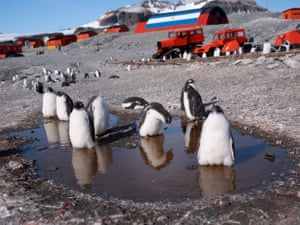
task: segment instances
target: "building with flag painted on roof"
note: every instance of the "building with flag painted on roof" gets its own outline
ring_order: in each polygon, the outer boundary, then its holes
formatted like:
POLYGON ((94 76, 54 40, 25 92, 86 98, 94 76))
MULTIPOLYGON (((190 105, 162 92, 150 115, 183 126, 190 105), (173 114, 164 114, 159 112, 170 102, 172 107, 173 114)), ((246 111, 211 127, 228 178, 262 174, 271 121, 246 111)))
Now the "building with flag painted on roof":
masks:
POLYGON ((228 20, 226 14, 223 9, 218 6, 218 1, 208 0, 210 1, 201 1, 197 3, 193 3, 185 6, 176 8, 172 10, 167 10, 153 15, 146 21, 139 22, 136 26, 135 33, 149 32, 167 30, 192 27, 202 25, 224 24, 228 23, 228 20))

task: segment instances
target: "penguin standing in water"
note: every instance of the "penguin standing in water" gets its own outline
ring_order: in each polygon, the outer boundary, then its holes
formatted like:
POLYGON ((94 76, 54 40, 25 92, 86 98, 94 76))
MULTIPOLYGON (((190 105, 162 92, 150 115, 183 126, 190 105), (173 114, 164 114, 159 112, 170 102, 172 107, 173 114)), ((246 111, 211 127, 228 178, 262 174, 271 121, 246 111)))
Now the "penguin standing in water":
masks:
POLYGON ((46 91, 44 91, 44 87, 42 83, 38 82, 36 86, 36 91, 39 93, 43 95, 42 106, 42 113, 44 118, 49 118, 56 117, 56 92, 50 87, 48 87, 46 91))
POLYGON ((107 102, 100 96, 93 96, 90 100, 87 105, 87 109, 93 122, 94 130, 94 134, 97 136, 99 136, 105 132, 109 125, 109 106, 107 102))
POLYGON ((57 116, 59 120, 68 121, 69 121, 69 116, 72 111, 73 107, 73 102, 71 98, 66 93, 59 91, 58 93, 57 91, 56 102, 56 110, 57 116))
POLYGON ((195 81, 192 79, 188 79, 190 80, 187 80, 182 90, 180 99, 181 101, 181 109, 184 110, 185 114, 188 119, 188 120, 192 121, 201 119, 205 117, 205 106, 202 101, 202 99, 195 87, 195 81))
POLYGON ((154 136, 163 134, 163 130, 162 123, 166 123, 169 124, 172 122, 172 118, 168 111, 159 103, 155 102, 151 103, 147 106, 143 110, 139 125, 139 132, 140 136, 144 137, 149 136, 154 136))
POLYGON ((213 105, 212 111, 208 115, 207 119, 204 121, 201 133, 200 140, 200 145, 197 156, 199 165, 207 166, 210 165, 217 165, 232 166, 234 162, 235 158, 235 154, 234 141, 231 131, 230 124, 226 118, 223 111, 221 107, 217 105, 213 105))
POLYGON ((69 128, 69 134, 71 143, 74 149, 75 148, 93 148, 95 145, 95 139, 93 122, 90 116, 85 108, 83 103, 81 101, 77 101, 74 105, 73 111, 72 111, 70 115, 69 128))

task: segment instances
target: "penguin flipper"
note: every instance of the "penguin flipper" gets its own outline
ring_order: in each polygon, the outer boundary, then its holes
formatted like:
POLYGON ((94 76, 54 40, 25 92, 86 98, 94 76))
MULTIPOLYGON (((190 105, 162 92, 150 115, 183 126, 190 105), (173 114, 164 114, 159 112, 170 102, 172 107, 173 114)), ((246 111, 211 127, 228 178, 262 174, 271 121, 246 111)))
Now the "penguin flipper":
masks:
POLYGON ((230 140, 229 140, 231 151, 231 156, 234 161, 235 159, 235 147, 234 140, 231 130, 230 131, 230 140))

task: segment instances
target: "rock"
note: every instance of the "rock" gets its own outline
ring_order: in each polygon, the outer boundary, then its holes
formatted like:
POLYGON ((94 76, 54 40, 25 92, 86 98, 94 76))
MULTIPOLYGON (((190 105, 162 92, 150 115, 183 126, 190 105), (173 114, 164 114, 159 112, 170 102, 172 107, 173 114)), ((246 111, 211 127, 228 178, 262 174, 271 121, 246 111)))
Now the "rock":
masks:
POLYGON ((9 170, 14 171, 18 170, 23 169, 24 165, 23 167, 23 164, 17 161, 15 161, 11 160, 10 162, 9 160, 8 166, 9 170))

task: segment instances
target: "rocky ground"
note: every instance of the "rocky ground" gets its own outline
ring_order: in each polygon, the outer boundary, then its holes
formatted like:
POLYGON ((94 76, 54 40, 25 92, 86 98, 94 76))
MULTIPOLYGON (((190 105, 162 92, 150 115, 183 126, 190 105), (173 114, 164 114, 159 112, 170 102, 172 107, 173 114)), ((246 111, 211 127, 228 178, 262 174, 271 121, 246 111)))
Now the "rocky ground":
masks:
MULTIPOLYGON (((160 33, 134 35, 130 33, 97 36, 81 43, 75 43, 59 50, 46 51, 37 57, 36 50, 24 50, 25 57, 4 59, 0 61, 1 94, 0 123, 0 178, 0 224, 216 224, 300 224, 300 128, 300 72, 300 54, 292 53, 285 56, 272 57, 246 55, 242 60, 232 57, 215 60, 175 61, 168 63, 142 63, 128 67, 128 61, 147 59, 155 52, 155 41, 165 37, 165 32, 160 33), (274 176, 271 181, 244 193, 230 194, 212 198, 188 199, 175 202, 147 202, 141 203, 117 198, 113 196, 102 197, 84 194, 67 189, 37 176, 34 163, 21 158, 18 152, 21 146, 26 140, 7 136, 6 132, 29 128, 39 123, 41 118, 41 96, 29 88, 24 88, 22 76, 30 80, 39 77, 43 82, 42 70, 43 66, 54 71, 56 69, 65 71, 70 66, 78 68, 77 83, 62 88, 60 82, 46 84, 57 90, 64 90, 75 100, 87 101, 92 95, 102 95, 110 104, 112 110, 124 118, 131 117, 138 118, 138 114, 126 115, 120 106, 123 99, 130 96, 140 96, 150 101, 159 101, 174 115, 182 115, 179 109, 179 97, 182 86, 187 79, 192 78, 196 80, 199 90, 205 102, 215 96, 222 99, 221 105, 232 125, 243 132, 261 137, 275 145, 285 147, 293 168, 274 176), (101 78, 84 79, 84 73, 91 73, 100 68, 102 74, 101 78), (11 77, 19 73, 19 78, 14 82, 11 77)), ((236 15, 230 16, 240 21, 227 26, 242 26, 248 29, 258 42, 265 39, 274 39, 274 35, 294 28, 297 22, 285 21, 267 14, 251 15, 236 15)), ((209 41, 211 32, 223 26, 204 27, 209 41)))

